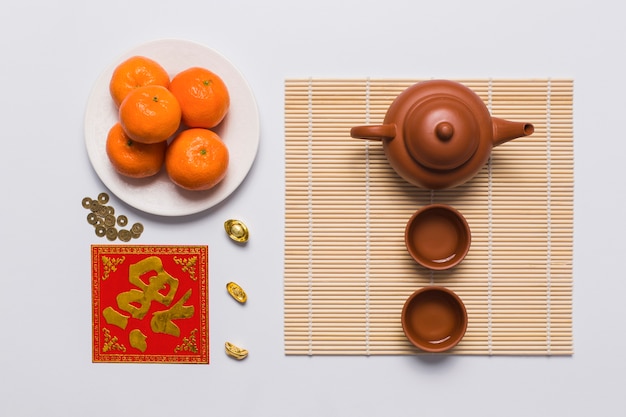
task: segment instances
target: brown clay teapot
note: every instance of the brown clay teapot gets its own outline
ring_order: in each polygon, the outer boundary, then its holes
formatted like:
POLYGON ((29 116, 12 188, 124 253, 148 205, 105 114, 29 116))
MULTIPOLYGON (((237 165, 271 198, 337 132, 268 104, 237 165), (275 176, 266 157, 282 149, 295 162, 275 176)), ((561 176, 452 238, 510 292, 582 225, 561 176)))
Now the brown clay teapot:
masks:
POLYGON ((382 140, 385 154, 392 168, 408 182, 420 187, 431 189, 439 189, 455 187, 474 177, 487 161, 493 148, 512 139, 532 134, 535 130, 532 124, 509 121, 492 117, 481 98, 469 88, 457 82, 446 80, 431 80, 417 83, 403 91, 392 103, 387 112, 382 125, 369 125, 353 127, 350 133, 353 138, 382 140))

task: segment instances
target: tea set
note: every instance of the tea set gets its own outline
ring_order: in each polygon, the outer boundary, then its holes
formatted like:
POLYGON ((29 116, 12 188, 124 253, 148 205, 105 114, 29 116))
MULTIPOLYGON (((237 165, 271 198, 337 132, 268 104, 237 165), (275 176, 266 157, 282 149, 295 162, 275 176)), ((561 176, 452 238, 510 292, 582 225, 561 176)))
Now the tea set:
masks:
MULTIPOLYGON (((472 179, 487 162, 494 148, 513 139, 531 135, 534 131, 533 124, 492 117, 483 101, 474 91, 460 83, 448 80, 427 80, 410 86, 396 97, 387 110, 382 124, 357 126, 351 129, 350 134, 352 138, 381 141, 385 155, 390 165, 399 176, 414 186, 434 190, 456 187, 472 179)), ((470 250, 471 232, 467 221, 459 211, 447 204, 429 204, 417 210, 408 221, 405 230, 405 244, 408 252, 417 263, 431 270, 448 270, 460 264, 470 250)), ((443 286, 429 286, 417 290, 410 295, 403 306, 401 320, 404 333, 413 345, 426 352, 444 352, 456 346, 462 339, 466 331, 468 319, 466 308, 458 295, 443 286)))

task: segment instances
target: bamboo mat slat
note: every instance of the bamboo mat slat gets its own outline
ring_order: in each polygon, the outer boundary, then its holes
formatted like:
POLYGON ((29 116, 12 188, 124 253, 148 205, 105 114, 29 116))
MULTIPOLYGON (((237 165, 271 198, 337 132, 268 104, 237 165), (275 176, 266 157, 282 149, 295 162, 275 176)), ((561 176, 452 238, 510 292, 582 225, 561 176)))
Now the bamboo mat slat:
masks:
POLYGON ((400 322, 400 312, 407 297, 416 289, 433 284, 447 286, 464 300, 470 317, 466 337, 449 354, 474 355, 571 355, 573 351, 572 318, 573 200, 573 81, 569 79, 463 79, 456 80, 473 89, 483 100, 493 116, 534 123, 535 134, 495 147, 488 163, 471 181, 454 189, 433 191, 418 189, 397 176, 387 162, 380 142, 352 139, 348 131, 356 125, 381 123, 389 105, 400 92, 421 79, 286 79, 285 85, 285 182, 284 341, 287 355, 409 355, 422 353, 406 340, 400 322), (404 247, 404 226, 415 210, 434 202, 450 204, 465 214, 472 231, 472 248, 462 264, 449 271, 429 271, 415 264, 404 247))

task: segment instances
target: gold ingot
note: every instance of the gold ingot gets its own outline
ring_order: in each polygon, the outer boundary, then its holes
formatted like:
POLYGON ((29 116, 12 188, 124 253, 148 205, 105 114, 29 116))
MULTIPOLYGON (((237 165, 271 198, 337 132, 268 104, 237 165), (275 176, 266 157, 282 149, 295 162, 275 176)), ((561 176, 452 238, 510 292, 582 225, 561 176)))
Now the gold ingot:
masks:
POLYGON ((238 360, 241 360, 248 356, 248 351, 245 349, 239 347, 229 342, 225 342, 225 350, 228 355, 238 360))
POLYGON ((231 239, 238 242, 246 242, 249 237, 249 232, 247 227, 242 221, 233 219, 228 219, 224 224, 225 230, 231 239))
POLYGON ((229 282, 226 286, 227 290, 232 297, 236 300, 241 303, 245 303, 247 300, 247 295, 243 289, 237 284, 233 282, 229 282))

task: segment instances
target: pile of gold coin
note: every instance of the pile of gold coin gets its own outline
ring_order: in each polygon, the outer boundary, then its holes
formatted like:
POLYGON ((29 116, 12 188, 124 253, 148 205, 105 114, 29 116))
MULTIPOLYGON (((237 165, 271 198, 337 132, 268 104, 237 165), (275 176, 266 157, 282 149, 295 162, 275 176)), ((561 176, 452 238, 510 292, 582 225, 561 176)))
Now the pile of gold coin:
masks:
POLYGON ((113 207, 107 204, 109 201, 109 195, 103 192, 95 199, 88 197, 83 198, 82 203, 82 207, 91 211, 87 216, 87 222, 93 226, 98 237, 106 237, 109 241, 113 241, 117 239, 126 242, 140 237, 144 229, 142 223, 135 223, 129 228, 125 228, 128 224, 128 218, 124 215, 115 215, 115 211, 113 207))

